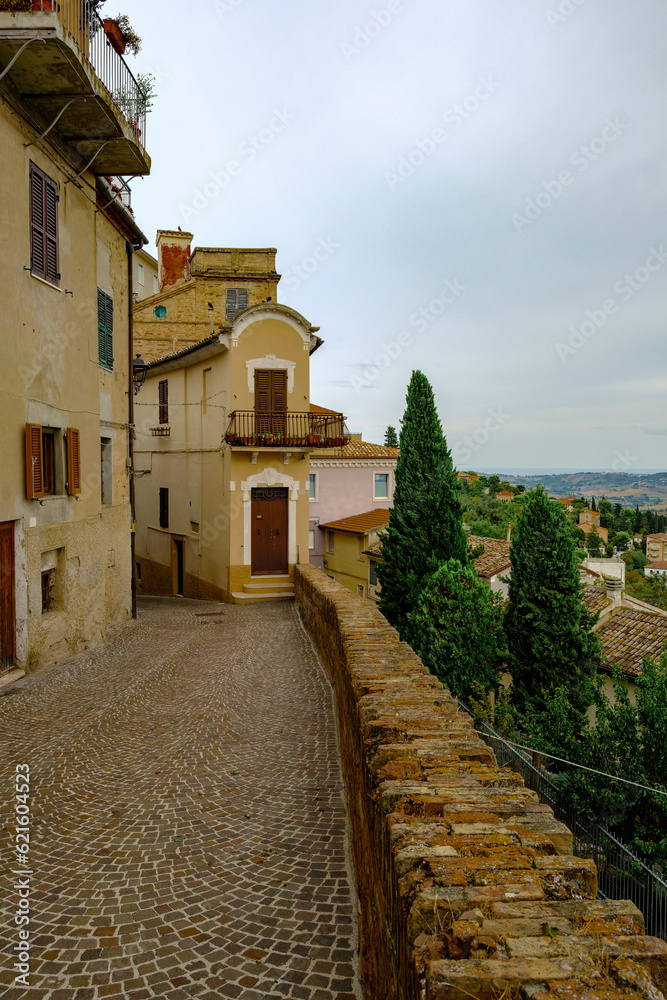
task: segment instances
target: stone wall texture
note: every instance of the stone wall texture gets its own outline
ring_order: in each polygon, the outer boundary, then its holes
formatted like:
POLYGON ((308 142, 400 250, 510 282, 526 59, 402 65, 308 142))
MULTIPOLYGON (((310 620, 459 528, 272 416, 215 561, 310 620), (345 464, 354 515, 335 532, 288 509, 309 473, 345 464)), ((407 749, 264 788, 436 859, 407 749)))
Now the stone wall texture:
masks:
POLYGON ((370 601, 360 599, 310 565, 296 569, 296 604, 326 668, 336 692, 342 761, 347 790, 360 908, 360 942, 365 997, 374 1000, 551 1000, 664 1000, 667 989, 667 943, 645 935, 643 915, 630 901, 597 901, 597 872, 593 861, 572 856, 572 835, 514 771, 498 767, 491 749, 478 737, 469 718, 370 601))

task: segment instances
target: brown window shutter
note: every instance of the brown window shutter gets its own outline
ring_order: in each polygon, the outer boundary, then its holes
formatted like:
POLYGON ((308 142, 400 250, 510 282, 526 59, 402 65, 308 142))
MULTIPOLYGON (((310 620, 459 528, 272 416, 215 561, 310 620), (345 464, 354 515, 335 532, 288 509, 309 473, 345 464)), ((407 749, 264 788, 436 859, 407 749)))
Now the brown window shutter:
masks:
POLYGON ((261 370, 255 370, 255 411, 263 413, 269 412, 271 401, 271 371, 261 370))
POLYGON ((45 245, 46 241, 45 226, 45 200, 44 196, 45 178, 43 174, 31 165, 30 170, 30 237, 31 271, 40 276, 46 278, 46 250, 45 245))
POLYGON ((159 424, 169 424, 168 399, 168 380, 160 380, 158 384, 159 402, 159 424))
POLYGON ((81 493, 80 447, 80 433, 78 429, 68 428, 66 436, 67 446, 67 490, 70 495, 76 495, 81 493))
POLYGON ((271 411, 281 413, 286 412, 287 378, 287 372, 284 370, 276 370, 271 373, 271 411))
POLYGON ((55 284, 59 282, 60 276, 58 268, 58 240, 57 207, 58 197, 55 183, 48 178, 44 178, 45 188, 45 220, 46 278, 55 284))
POLYGON ((26 494, 28 499, 39 499, 45 495, 43 477, 42 432, 42 425, 27 423, 25 429, 26 461, 26 494))

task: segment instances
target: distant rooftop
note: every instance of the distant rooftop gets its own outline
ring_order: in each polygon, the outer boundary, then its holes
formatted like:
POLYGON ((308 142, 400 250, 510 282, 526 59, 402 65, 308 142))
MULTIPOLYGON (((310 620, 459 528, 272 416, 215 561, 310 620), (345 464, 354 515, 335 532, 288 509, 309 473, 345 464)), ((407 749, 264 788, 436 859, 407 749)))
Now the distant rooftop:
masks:
POLYGON ((321 529, 345 531, 357 534, 363 534, 381 528, 389 522, 389 516, 390 512, 388 508, 378 508, 356 515, 354 515, 324 524, 319 525, 321 529))

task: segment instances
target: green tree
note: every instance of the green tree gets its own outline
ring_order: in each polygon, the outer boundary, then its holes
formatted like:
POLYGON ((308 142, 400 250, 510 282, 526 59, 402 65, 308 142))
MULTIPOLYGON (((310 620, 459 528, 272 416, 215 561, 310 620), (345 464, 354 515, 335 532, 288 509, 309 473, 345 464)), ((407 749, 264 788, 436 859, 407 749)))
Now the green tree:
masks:
POLYGON ((586 535, 586 546, 590 555, 595 558, 599 558, 601 554, 601 547, 602 541, 596 530, 595 526, 591 526, 590 530, 586 535))
POLYGON ((624 551, 627 547, 630 538, 629 534, 625 531, 618 531, 615 537, 615 543, 619 551, 624 551))
POLYGON ((407 640, 430 669, 454 695, 464 698, 469 702, 481 694, 480 687, 487 693, 498 685, 505 654, 505 639, 502 622, 502 598, 479 579, 473 566, 462 566, 458 560, 452 559, 442 565, 429 579, 419 597, 416 609, 408 615, 407 640))
POLYGON ((396 430, 394 426, 389 425, 386 429, 385 434, 384 442, 385 446, 390 447, 398 448, 399 444, 398 438, 396 430))
MULTIPOLYGON (((600 690, 597 698, 595 727, 586 731, 578 742, 573 759, 592 768, 667 792, 667 654, 664 649, 659 662, 645 658, 635 688, 636 705, 631 703, 627 681, 618 671, 614 671, 614 703, 600 690)), ((611 826, 629 847, 650 860, 664 861, 667 856, 667 798, 572 768, 567 777, 565 794, 580 809, 611 826)))
POLYGON ((598 618, 589 614, 581 598, 582 589, 573 540, 561 505, 549 500, 542 487, 531 493, 516 526, 510 555, 512 567, 509 589, 509 603, 505 617, 510 669, 513 680, 513 699, 519 711, 524 712, 530 707, 538 713, 547 710, 557 688, 564 687, 582 725, 585 711, 593 701, 593 682, 596 665, 602 654, 600 641, 592 629, 598 618))
POLYGON ((416 607, 419 595, 428 578, 444 562, 454 558, 463 565, 467 565, 467 538, 462 526, 462 510, 458 480, 436 410, 432 389, 426 377, 420 371, 414 371, 409 385, 400 436, 400 453, 396 467, 394 496, 388 525, 383 540, 383 562, 378 568, 381 585, 380 608, 403 638, 409 612, 416 607))

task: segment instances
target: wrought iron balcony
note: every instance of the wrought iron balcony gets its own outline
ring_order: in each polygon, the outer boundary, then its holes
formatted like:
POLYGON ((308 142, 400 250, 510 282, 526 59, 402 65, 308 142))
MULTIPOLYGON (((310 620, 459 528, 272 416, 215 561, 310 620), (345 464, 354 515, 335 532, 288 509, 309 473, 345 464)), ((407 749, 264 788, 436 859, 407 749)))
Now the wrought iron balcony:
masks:
POLYGON ((75 148, 94 173, 105 175, 145 174, 149 171, 150 161, 145 151, 147 97, 123 58, 113 46, 92 0, 21 0, 10 7, 5 0, 0 0, 0 77, 7 75, 22 98, 45 122, 45 134, 53 129, 60 138, 75 148))
POLYGON ((291 448, 330 448, 341 447, 349 443, 350 437, 343 413, 324 414, 308 412, 280 412, 234 411, 230 416, 230 421, 225 436, 225 441, 233 447, 276 448, 286 449, 291 448))

